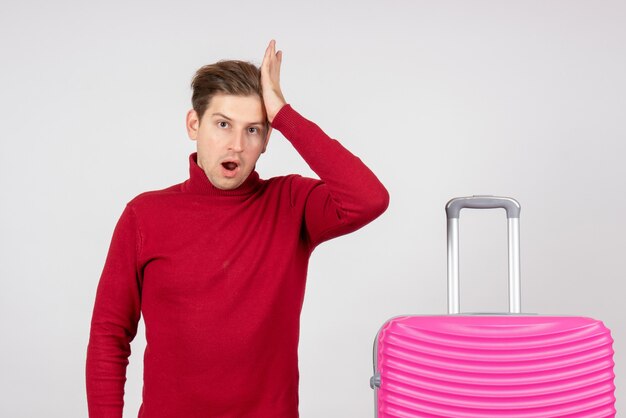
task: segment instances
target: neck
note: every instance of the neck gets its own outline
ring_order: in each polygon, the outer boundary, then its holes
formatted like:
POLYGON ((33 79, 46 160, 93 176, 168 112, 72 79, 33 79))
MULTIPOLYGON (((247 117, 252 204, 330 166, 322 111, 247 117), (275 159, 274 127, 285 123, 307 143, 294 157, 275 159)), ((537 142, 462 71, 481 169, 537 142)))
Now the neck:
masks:
POLYGON ((192 193, 214 196, 246 196, 255 192, 262 182, 257 172, 253 171, 240 186, 234 189, 230 189, 226 190, 215 187, 210 181, 203 169, 199 164, 197 160, 197 153, 195 152, 189 156, 189 171, 190 175, 188 180, 183 185, 183 190, 192 193))

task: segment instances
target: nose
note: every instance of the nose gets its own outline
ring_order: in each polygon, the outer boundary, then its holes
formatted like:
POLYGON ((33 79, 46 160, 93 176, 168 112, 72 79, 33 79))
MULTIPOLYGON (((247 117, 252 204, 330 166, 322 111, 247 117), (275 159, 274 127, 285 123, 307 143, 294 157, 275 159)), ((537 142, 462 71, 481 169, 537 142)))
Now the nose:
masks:
POLYGON ((236 131, 231 139, 229 149, 235 152, 242 152, 244 147, 244 133, 240 131, 236 131))

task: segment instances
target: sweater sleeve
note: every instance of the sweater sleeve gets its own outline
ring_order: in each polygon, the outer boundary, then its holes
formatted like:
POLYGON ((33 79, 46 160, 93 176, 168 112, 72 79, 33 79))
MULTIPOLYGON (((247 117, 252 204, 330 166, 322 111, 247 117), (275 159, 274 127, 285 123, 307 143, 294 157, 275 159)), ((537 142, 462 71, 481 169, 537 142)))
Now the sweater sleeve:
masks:
POLYGON ((287 103, 278 113, 271 124, 288 139, 314 172, 319 176, 321 181, 312 189, 306 199, 304 217, 305 226, 312 248, 329 239, 355 231, 373 220, 385 211, 389 203, 389 193, 370 169, 357 157, 352 154, 337 141, 325 134, 319 126, 303 117, 287 103))
POLYGON ((130 352, 130 343, 136 335, 138 322, 140 318, 141 290, 140 276, 137 262, 140 240, 136 217, 132 207, 127 204, 115 228, 109 250, 97 289, 91 324, 90 338, 87 350, 86 377, 87 400, 90 418, 122 418, 124 387, 126 379, 126 369, 130 352))

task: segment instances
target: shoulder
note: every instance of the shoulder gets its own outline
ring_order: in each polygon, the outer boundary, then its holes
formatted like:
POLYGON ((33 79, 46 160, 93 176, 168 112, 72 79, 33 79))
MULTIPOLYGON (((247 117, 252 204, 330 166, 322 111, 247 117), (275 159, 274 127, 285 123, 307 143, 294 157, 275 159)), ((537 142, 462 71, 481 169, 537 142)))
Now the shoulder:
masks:
POLYGON ((307 177, 303 176, 299 174, 289 174, 289 175, 273 177, 264 181, 265 187, 269 189, 282 188, 287 188, 291 190, 302 190, 314 188, 316 186, 323 183, 321 180, 307 177))
POLYGON ((292 206, 297 206, 305 201, 312 190, 321 185, 324 184, 321 180, 303 176, 298 174, 291 174, 289 175, 274 177, 264 181, 266 193, 279 193, 288 198, 292 206))
POLYGON ((137 195, 127 202, 127 206, 137 210, 143 209, 147 207, 153 208, 157 205, 165 204, 178 196, 180 196, 182 183, 180 183, 161 189, 146 191, 137 195))

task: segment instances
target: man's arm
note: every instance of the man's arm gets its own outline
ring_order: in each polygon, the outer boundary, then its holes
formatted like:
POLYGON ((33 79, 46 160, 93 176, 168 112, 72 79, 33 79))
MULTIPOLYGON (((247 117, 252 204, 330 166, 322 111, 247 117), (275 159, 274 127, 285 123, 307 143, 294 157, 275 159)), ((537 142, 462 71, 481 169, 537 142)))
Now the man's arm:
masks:
POLYGON ((130 352, 130 343, 136 335, 138 322, 140 318, 141 288, 140 276, 137 262, 140 240, 136 217, 132 207, 127 205, 115 228, 107 257, 99 283, 92 318, 86 365, 86 381, 89 418, 122 418, 124 387, 126 379, 126 369, 130 352))
POLYGON ((314 123, 301 116, 286 103, 280 87, 280 67, 282 60, 282 51, 275 51, 275 41, 272 40, 266 50, 261 69, 261 79, 263 91, 263 99, 269 121, 272 127, 278 129, 292 144, 316 174, 320 177, 321 181, 308 195, 305 208, 305 225, 312 247, 328 239, 351 232, 367 224, 385 211, 389 202, 389 193, 369 168, 358 158, 352 154, 337 141, 329 137, 314 123))

